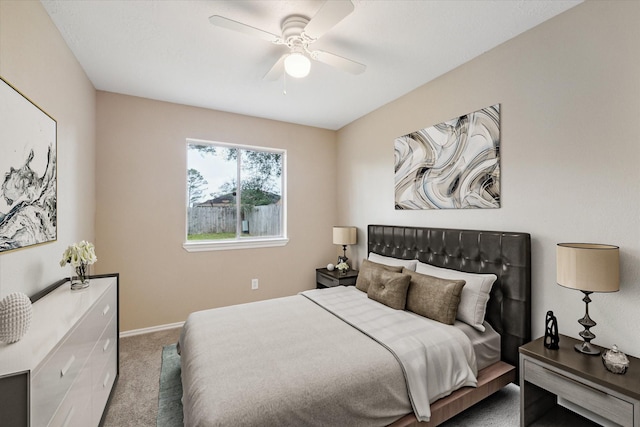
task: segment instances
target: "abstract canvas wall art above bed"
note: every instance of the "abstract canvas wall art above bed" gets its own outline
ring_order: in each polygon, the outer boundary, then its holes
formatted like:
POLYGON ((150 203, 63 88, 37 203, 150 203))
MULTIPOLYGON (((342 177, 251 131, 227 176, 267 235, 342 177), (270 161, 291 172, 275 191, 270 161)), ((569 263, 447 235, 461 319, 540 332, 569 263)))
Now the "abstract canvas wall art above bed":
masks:
POLYGON ((395 168, 395 210, 439 209, 500 208, 500 105, 498 104, 396 138, 394 142, 395 168))
POLYGON ((57 126, 56 121, 0 77, 0 252, 16 249, 57 240, 57 166, 56 162, 57 126))

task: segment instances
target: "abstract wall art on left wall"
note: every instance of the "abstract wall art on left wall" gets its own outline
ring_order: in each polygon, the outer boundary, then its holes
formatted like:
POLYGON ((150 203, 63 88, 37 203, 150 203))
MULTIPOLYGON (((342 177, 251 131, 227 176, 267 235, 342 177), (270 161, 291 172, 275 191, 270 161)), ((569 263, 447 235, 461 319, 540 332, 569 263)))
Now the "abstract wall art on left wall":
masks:
POLYGON ((56 121, 7 82, 0 77, 0 252, 31 246, 57 240, 57 125, 56 121))
POLYGON ((500 105, 497 104, 396 138, 394 142, 395 166, 395 210, 435 209, 500 208, 500 105))

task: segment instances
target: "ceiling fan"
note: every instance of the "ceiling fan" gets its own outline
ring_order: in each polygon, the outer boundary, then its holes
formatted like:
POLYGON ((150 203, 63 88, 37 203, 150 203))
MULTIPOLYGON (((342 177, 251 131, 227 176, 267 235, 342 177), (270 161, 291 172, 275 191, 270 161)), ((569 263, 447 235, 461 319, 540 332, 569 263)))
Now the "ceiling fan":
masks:
POLYGON ((209 20, 211 24, 260 38, 278 45, 286 45, 290 51, 282 55, 263 78, 267 80, 277 80, 284 70, 288 75, 298 78, 306 77, 310 71, 311 63, 309 58, 353 74, 359 74, 365 71, 366 66, 362 64, 335 54, 319 50, 312 50, 310 46, 354 10, 354 4, 349 0, 343 1, 327 0, 311 20, 301 15, 291 15, 285 18, 281 24, 282 34, 278 35, 217 15, 211 16, 209 20))

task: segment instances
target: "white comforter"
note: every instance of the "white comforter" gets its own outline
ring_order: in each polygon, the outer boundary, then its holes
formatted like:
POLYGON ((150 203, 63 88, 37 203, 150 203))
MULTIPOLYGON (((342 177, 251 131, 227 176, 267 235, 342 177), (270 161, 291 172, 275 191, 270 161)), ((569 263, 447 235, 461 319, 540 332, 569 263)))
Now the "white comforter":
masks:
POLYGON ((475 362, 471 345, 465 335, 451 326, 442 325, 411 313, 391 309, 372 300, 355 288, 336 287, 330 289, 309 291, 300 295, 192 313, 185 324, 180 338, 185 426, 332 426, 385 426, 414 410, 419 419, 428 420, 429 403, 465 385, 475 385, 475 362), (426 338, 418 338, 406 328, 416 329, 426 338), (436 349, 426 349, 428 341, 435 345, 436 349))

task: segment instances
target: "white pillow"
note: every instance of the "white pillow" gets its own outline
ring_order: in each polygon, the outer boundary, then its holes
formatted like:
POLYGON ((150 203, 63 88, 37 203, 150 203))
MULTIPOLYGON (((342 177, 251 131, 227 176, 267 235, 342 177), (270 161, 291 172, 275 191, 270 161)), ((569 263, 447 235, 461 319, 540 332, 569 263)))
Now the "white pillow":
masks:
POLYGON ((390 266, 400 266, 405 268, 408 270, 415 272, 418 261, 414 259, 415 260, 407 260, 390 257, 384 256, 371 252, 370 252, 367 260, 374 262, 385 265, 390 266))
POLYGON ((497 279, 496 274, 482 274, 463 272, 456 270, 441 268, 426 263, 418 262, 416 269, 417 273, 425 274, 445 279, 464 280, 466 283, 462 290, 460 303, 458 307, 457 319, 470 325, 483 333, 486 329, 483 325, 487 303, 489 299, 492 286, 497 279))

